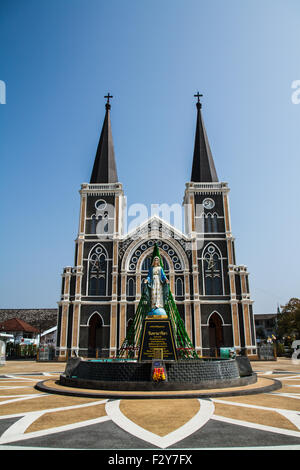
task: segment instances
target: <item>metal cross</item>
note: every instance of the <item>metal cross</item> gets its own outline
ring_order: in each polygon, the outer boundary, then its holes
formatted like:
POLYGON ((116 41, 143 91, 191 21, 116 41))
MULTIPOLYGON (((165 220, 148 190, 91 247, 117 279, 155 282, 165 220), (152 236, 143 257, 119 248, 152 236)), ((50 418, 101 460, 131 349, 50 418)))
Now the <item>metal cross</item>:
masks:
POLYGON ((196 102, 200 103, 200 97, 204 96, 198 92, 200 91, 198 91, 197 94, 194 95, 194 97, 195 97, 199 100, 196 102))
POLYGON ((111 95, 110 94, 109 92, 106 96, 103 97, 107 99, 107 104, 109 104, 109 100, 114 97, 111 95))

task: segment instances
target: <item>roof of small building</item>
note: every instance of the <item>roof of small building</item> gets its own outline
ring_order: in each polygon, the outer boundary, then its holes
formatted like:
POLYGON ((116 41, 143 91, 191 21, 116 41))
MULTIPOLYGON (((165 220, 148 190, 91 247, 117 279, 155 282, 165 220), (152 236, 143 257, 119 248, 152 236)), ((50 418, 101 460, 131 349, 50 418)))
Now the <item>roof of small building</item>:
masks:
POLYGON ((9 331, 19 331, 31 333, 39 333, 39 330, 31 325, 20 319, 16 318, 13 318, 8 320, 1 323, 0 324, 0 330, 8 332, 9 331))
POLYGON ((52 333, 57 330, 57 326, 55 326, 41 333, 41 337, 42 337, 50 333, 52 333))
POLYGON ((277 313, 267 314, 256 314, 258 313, 254 314, 255 319, 258 320, 264 320, 273 319, 277 317, 277 313))

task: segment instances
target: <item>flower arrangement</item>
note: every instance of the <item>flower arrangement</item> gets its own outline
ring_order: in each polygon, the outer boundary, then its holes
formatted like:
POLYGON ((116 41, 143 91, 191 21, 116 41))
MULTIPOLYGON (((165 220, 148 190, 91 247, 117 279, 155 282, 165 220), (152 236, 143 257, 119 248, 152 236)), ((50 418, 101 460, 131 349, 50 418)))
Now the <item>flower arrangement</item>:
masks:
POLYGON ((154 368, 153 375, 153 381, 158 382, 158 381, 162 381, 166 380, 166 377, 165 372, 163 367, 158 367, 160 368, 154 368))

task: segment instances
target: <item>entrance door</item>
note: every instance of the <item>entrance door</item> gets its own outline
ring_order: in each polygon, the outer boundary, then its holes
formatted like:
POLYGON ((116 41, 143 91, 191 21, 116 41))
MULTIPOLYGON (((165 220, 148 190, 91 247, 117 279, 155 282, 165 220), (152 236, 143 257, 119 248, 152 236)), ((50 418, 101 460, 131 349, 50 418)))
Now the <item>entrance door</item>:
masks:
POLYGON ((210 318, 209 323, 209 335, 210 351, 210 355, 212 356, 216 356, 220 354, 219 348, 223 345, 223 335, 222 322, 221 318, 217 313, 213 313, 210 318))
POLYGON ((103 346, 103 323, 99 313, 94 313, 89 322, 89 330, 88 349, 88 353, 89 357, 96 357, 96 352, 100 350, 103 346))

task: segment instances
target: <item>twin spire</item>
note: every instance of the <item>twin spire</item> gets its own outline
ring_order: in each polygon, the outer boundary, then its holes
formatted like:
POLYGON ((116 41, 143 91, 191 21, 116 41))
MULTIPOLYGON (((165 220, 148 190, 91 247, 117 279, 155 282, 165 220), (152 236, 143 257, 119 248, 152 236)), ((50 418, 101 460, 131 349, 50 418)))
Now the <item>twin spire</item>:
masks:
MULTIPOLYGON (((113 141, 111 128, 110 113, 111 106, 109 100, 114 97, 108 93, 105 97, 107 101, 105 105, 106 111, 101 134, 97 149, 93 168, 90 183, 114 183, 118 182, 118 178, 115 157, 113 141)), ((191 182, 218 182, 218 179, 214 163, 205 128, 202 116, 201 109, 202 105, 199 98, 203 96, 198 93, 194 95, 197 99, 196 108, 197 106, 197 116, 195 138, 193 160, 191 178, 191 182)))
POLYGON ((104 121, 100 138, 98 145, 93 168, 90 183, 114 183, 118 182, 117 170, 116 165, 113 141, 111 128, 110 113, 111 106, 109 100, 114 97, 109 94, 104 97, 108 99, 105 106, 106 110, 104 121))
POLYGON ((191 178, 191 182, 218 182, 218 179, 215 167, 214 162, 204 124, 201 111, 202 105, 200 101, 200 97, 203 97, 198 93, 194 95, 197 99, 196 108, 197 106, 197 116, 195 138, 193 160, 191 178))

